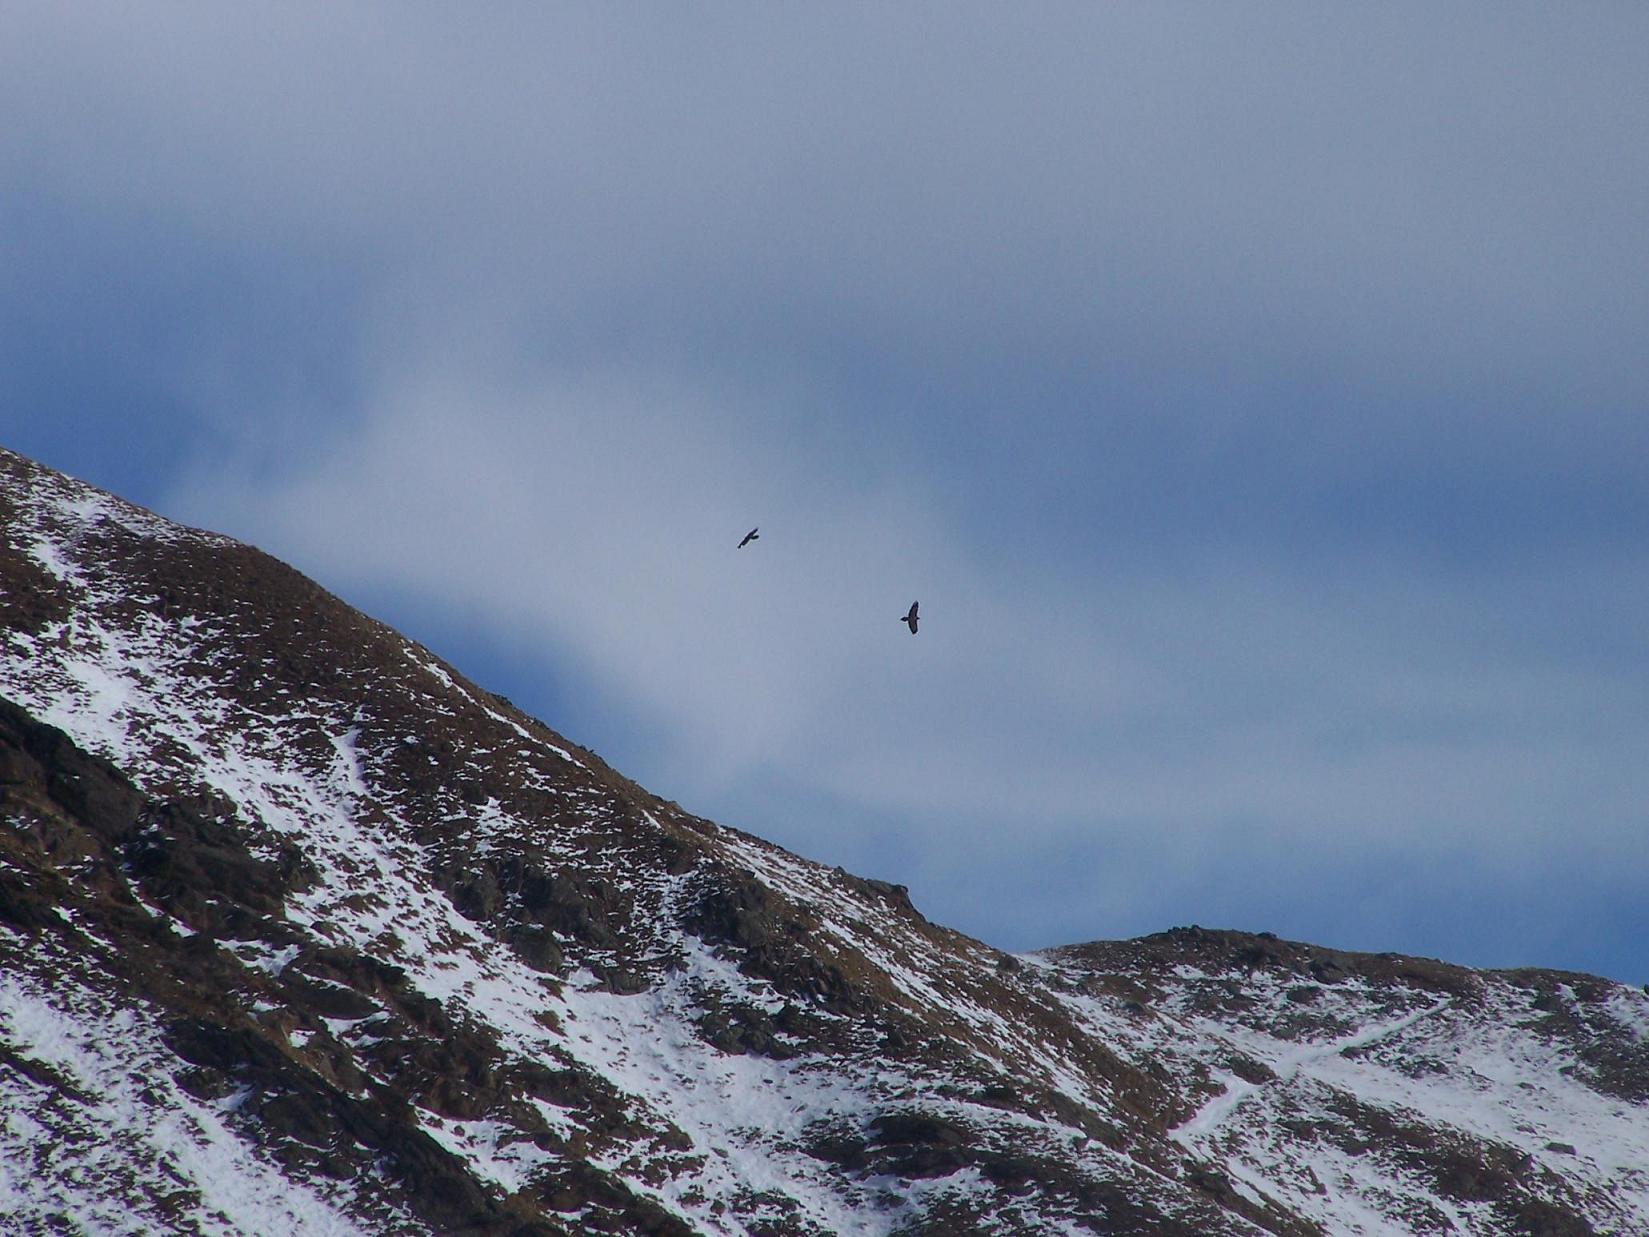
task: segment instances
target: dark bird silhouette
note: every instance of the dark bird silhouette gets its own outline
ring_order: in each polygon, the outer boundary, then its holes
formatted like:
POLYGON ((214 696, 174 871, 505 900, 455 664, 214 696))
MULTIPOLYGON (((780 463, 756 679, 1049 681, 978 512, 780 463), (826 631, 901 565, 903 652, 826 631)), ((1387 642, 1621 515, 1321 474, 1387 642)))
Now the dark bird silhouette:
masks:
POLYGON ((759 539, 758 528, 753 528, 744 537, 739 544, 738 548, 744 548, 749 542, 759 539))
POLYGON ((918 602, 913 602, 907 614, 903 617, 901 621, 907 624, 912 634, 916 634, 918 629, 918 602))

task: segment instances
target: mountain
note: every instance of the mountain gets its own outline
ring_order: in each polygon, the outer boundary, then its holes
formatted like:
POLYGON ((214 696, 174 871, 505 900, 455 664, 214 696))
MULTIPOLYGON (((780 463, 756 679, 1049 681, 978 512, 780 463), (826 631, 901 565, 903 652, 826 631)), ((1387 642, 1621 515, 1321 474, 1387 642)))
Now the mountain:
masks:
POLYGON ((1649 996, 1600 978, 1541 970, 1487 971, 1198 928, 1012 956, 926 920, 901 887, 824 867, 659 799, 432 654, 250 546, 180 526, 6 451, 0 458, 0 1231, 11 1233, 864 1234, 1649 1233, 1649 996))

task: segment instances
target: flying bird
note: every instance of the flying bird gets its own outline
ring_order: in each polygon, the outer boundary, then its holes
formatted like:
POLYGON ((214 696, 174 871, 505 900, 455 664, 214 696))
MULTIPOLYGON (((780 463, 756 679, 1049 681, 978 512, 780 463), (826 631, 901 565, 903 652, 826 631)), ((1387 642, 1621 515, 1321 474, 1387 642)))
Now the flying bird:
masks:
POLYGON ((913 602, 907 613, 901 621, 907 624, 911 633, 916 635, 918 628, 918 602, 913 602))
POLYGON ((739 544, 738 548, 744 548, 749 542, 759 539, 758 528, 752 528, 744 537, 739 544))

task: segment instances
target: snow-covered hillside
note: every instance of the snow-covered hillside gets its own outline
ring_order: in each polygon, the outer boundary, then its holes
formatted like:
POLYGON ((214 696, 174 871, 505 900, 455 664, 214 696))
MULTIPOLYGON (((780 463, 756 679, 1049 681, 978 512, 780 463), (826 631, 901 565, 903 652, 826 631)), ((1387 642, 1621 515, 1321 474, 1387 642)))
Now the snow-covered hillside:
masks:
POLYGON ((440 660, 248 546, 180 527, 6 452, 0 455, 0 989, 0 1228, 7 1232, 1292 1233, 1649 1233, 1649 997, 1599 979, 1546 972, 1490 973, 1197 929, 1013 957, 926 921, 900 888, 823 867, 661 801, 440 660))

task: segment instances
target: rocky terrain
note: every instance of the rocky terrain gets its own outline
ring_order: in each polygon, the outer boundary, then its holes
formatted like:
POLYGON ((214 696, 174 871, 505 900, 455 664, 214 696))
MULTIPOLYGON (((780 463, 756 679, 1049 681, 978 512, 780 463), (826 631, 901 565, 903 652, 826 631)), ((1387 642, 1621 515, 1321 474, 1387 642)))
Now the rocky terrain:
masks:
POLYGON ((178 525, 0 450, 0 1231, 11 1233, 859 1234, 1649 1233, 1649 996, 1599 978, 1546 971, 1476 971, 1406 956, 1350 954, 1253 934, 1195 929, 1011 956, 924 919, 903 888, 821 866, 659 799, 429 653, 254 548, 178 525))

